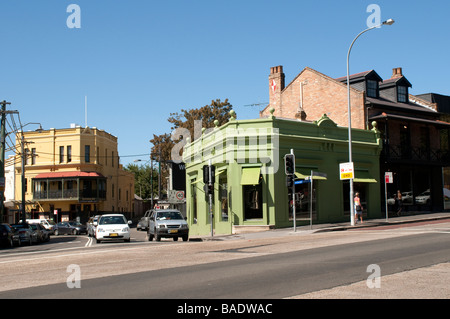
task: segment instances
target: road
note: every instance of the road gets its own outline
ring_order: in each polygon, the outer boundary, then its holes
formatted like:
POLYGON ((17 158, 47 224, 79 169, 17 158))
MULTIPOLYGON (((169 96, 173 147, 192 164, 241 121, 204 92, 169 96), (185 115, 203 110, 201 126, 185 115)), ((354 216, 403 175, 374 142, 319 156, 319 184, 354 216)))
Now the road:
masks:
MULTIPOLYGON (((0 254, 0 279, 3 285, 0 289, 0 298, 154 298, 197 299, 212 298, 216 299, 307 298, 326 298, 328 292, 334 289, 342 289, 339 296, 345 296, 345 288, 357 284, 368 294, 389 289, 382 278, 438 265, 446 266, 438 275, 444 276, 447 284, 449 279, 450 247, 450 225, 449 221, 437 223, 398 228, 374 228, 350 231, 307 234, 299 233, 282 236, 269 236, 256 239, 244 239, 200 242, 173 242, 166 239, 159 243, 142 241, 143 232, 135 235, 132 243, 106 244, 86 246, 87 238, 80 239, 78 245, 57 250, 11 252, 0 254), (381 271, 381 288, 369 289, 365 283, 371 274, 367 270, 368 265, 377 265, 381 271), (80 288, 68 288, 67 281, 71 274, 68 265, 78 265, 81 275, 80 288)), ((449 289, 444 289, 441 298, 450 298, 449 289)), ((418 290, 414 298, 426 298, 418 290)))

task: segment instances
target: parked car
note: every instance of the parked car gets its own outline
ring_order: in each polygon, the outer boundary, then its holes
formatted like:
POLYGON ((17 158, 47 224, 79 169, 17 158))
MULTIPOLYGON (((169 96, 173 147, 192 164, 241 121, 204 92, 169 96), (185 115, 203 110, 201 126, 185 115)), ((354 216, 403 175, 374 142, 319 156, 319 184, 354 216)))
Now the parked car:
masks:
POLYGON ((87 234, 87 229, 86 225, 84 225, 77 221, 68 221, 69 225, 76 229, 76 234, 87 234))
POLYGON ((100 217, 97 223, 97 227, 95 232, 95 236, 97 243, 99 243, 105 240, 113 240, 120 239, 126 242, 130 242, 130 230, 129 226, 132 222, 126 220, 125 216, 121 214, 105 214, 100 217))
POLYGON ((77 233, 77 229, 71 225, 70 226, 69 222, 60 222, 56 224, 56 227, 54 231, 54 235, 59 236, 57 235, 68 234, 76 235, 77 233))
POLYGON ((37 233, 33 231, 27 223, 22 223, 20 224, 14 224, 10 227, 14 230, 15 234, 19 235, 21 244, 22 243, 27 243, 31 246, 33 242, 36 243, 38 242, 37 233))
POLYGON ((189 230, 188 225, 186 221, 183 217, 180 211, 171 209, 166 209, 164 210, 153 210, 151 215, 149 219, 149 225, 147 233, 148 235, 148 240, 152 241, 154 236, 156 241, 160 241, 161 237, 171 237, 175 241, 177 241, 179 237, 182 237, 183 241, 187 241, 189 237, 189 230))
POLYGON ((137 230, 146 230, 148 229, 149 221, 150 216, 153 210, 147 210, 144 215, 139 221, 137 225, 137 230))
POLYGON ((427 190, 423 192, 417 196, 416 196, 415 200, 416 204, 418 204, 425 205, 423 204, 429 205, 430 203, 430 191, 428 188, 427 190))
POLYGON ((87 223, 87 233, 89 237, 94 237, 95 235, 95 230, 97 226, 93 223, 98 223, 98 218, 102 215, 97 215, 95 216, 90 218, 87 223))
POLYGON ((0 224, 0 242, 1 246, 8 247, 20 246, 20 238, 18 234, 16 234, 9 224, 3 223, 4 224, 0 224))
MULTIPOLYGON (((51 233, 52 233, 53 235, 56 224, 53 220, 45 219, 28 219, 25 221, 29 224, 40 224, 47 230, 51 233)), ((18 222, 21 223, 22 221, 18 222)))
MULTIPOLYGON (((412 198, 413 200, 412 192, 410 191, 408 192, 402 192, 402 203, 405 204, 412 204, 412 198)), ((396 193, 393 193, 391 197, 387 199, 388 206, 389 205, 395 205, 396 203, 395 201, 396 197, 396 193)))
POLYGON ((50 240, 50 236, 48 231, 40 224, 29 224, 29 226, 36 234, 37 238, 37 242, 41 243, 42 242, 46 242, 50 240))

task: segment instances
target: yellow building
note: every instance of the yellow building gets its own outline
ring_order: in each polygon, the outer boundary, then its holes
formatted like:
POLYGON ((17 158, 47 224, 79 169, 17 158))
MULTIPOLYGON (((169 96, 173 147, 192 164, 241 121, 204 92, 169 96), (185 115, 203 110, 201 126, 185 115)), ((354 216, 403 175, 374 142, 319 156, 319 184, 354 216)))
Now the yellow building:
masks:
MULTIPOLYGON (((122 213, 126 214, 128 218, 132 218, 134 193, 134 174, 124 171, 119 159, 117 137, 96 128, 83 128, 78 126, 70 129, 53 129, 24 132, 24 145, 26 157, 25 164, 25 195, 27 218, 49 218, 55 221, 73 220, 79 218, 80 222, 85 222, 91 216, 108 212, 122 213)), ((20 214, 20 206, 22 195, 22 169, 21 156, 17 155, 15 161, 15 199, 17 214, 20 214)), ((16 142, 17 152, 21 150, 21 142, 19 138, 16 142)), ((16 220, 20 219, 20 215, 16 215, 16 220)))

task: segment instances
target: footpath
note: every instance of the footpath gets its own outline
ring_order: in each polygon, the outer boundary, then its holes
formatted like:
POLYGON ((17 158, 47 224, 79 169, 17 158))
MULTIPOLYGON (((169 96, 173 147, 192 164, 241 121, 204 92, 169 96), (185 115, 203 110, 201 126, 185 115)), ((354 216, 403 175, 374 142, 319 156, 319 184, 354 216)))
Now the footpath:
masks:
POLYGON ((358 222, 353 226, 349 222, 330 223, 296 226, 295 233, 293 227, 284 228, 253 232, 248 232, 237 234, 228 235, 202 236, 192 236, 190 240, 206 241, 213 240, 255 239, 257 238, 272 237, 288 236, 296 233, 303 234, 332 231, 344 231, 344 230, 370 227, 399 225, 403 224, 441 220, 446 219, 450 219, 450 212, 425 213, 423 212, 408 212, 400 216, 376 219, 363 220, 363 223, 358 222))
MULTIPOLYGON (((372 289, 368 288, 367 281, 362 281, 351 284, 289 297, 288 299, 387 299, 450 299, 450 291, 448 284, 450 281, 450 263, 443 263, 427 267, 410 270, 388 275, 383 275, 381 278, 379 289, 372 289)), ((302 226, 297 226, 295 233, 293 227, 232 235, 205 236, 197 239, 206 241, 215 240, 227 240, 269 238, 298 235, 312 234, 320 232, 343 231, 353 229, 383 226, 391 226, 424 222, 429 222, 441 220, 450 220, 450 212, 427 213, 409 212, 408 215, 377 219, 370 219, 351 226, 350 222, 321 224, 317 224, 302 226)))

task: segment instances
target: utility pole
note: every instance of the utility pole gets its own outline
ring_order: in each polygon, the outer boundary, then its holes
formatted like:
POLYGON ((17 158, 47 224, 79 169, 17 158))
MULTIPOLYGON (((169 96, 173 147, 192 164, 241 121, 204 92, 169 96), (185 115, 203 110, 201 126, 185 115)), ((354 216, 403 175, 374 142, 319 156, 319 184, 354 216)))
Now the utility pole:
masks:
POLYGON ((22 201, 21 210, 21 217, 22 223, 26 224, 26 220, 25 199, 25 163, 26 159, 25 148, 25 143, 23 131, 22 130, 21 139, 21 148, 22 156, 21 163, 22 167, 21 184, 21 197, 22 201))
POLYGON ((0 140, 0 223, 3 222, 4 214, 5 212, 4 205, 5 195, 4 197, 5 185, 5 151, 6 129, 5 125, 6 119, 6 105, 10 105, 11 103, 4 100, 0 102, 1 108, 1 117, 0 140))

